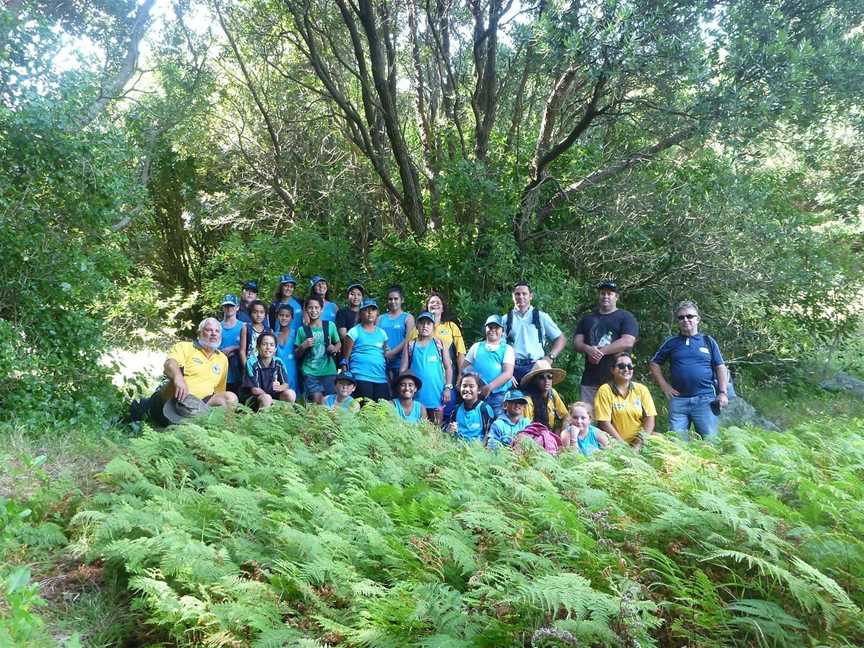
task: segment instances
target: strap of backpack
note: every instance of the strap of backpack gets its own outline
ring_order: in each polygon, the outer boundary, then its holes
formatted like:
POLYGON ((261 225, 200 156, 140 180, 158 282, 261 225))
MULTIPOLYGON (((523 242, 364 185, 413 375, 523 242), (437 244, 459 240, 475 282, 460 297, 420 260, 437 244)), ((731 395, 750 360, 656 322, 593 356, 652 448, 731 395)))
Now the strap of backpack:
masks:
POLYGON ((542 325, 540 317, 540 310, 535 306, 532 315, 532 323, 537 330, 538 334, 538 338, 542 347, 545 349, 546 344, 545 331, 542 325))
POLYGON ((505 324, 505 339, 513 341, 512 331, 513 313, 513 309, 509 309, 507 313, 505 324))

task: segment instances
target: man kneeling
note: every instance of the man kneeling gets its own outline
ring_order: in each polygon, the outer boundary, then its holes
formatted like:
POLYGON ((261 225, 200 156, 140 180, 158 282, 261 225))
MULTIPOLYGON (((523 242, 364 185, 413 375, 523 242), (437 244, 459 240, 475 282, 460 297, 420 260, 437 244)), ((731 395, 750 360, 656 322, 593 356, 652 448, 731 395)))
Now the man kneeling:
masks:
POLYGON ((220 322, 214 318, 207 318, 201 322, 198 328, 198 339, 194 342, 178 342, 170 350, 164 365, 164 373, 169 381, 150 399, 149 410, 151 421, 166 427, 170 422, 163 413, 164 404, 173 398, 178 402, 183 401, 189 394, 212 406, 224 405, 233 408, 237 402, 237 395, 227 391, 228 358, 219 350, 222 335, 220 322))

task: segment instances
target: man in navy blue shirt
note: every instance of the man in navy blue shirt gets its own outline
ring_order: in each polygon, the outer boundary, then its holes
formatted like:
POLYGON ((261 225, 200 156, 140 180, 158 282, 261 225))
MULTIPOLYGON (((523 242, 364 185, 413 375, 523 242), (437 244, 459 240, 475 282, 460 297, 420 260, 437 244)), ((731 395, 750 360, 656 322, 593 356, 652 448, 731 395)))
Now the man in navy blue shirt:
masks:
POLYGON ((669 400, 669 427, 685 441, 689 440, 690 423, 704 440, 712 441, 716 439, 718 428, 718 417, 712 410, 711 406, 715 401, 721 409, 728 404, 727 387, 727 371, 717 343, 713 338, 698 332, 700 317, 696 305, 690 300, 679 304, 675 312, 680 334, 666 339, 649 363, 649 369, 654 379, 669 400), (670 365, 671 385, 664 377, 661 365, 668 360, 670 365))

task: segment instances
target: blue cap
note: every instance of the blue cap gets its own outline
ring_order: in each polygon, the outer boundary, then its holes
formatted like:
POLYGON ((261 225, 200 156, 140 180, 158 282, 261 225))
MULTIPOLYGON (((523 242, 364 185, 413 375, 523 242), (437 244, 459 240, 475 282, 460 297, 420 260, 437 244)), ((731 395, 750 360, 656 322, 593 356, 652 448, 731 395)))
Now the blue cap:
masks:
POLYGON ((258 286, 257 281, 253 280, 249 280, 249 281, 244 282, 242 287, 245 289, 251 290, 257 292, 258 292, 258 286))
POLYGON ((322 276, 318 275, 314 275, 310 280, 310 287, 313 287, 318 283, 322 281, 327 282, 326 278, 322 276))
POLYGON ((349 382, 356 386, 357 383, 353 376, 350 372, 346 371, 335 376, 334 382, 340 382, 338 381, 349 382))
POLYGON ((485 322, 484 329, 489 326, 494 325, 503 328, 502 324, 501 319, 498 315, 493 314, 488 317, 485 322))
POLYGON ((356 288, 360 289, 361 293, 366 294, 365 287, 360 283, 354 280, 346 289, 346 296, 352 289, 356 288))
POLYGON ((363 310, 369 308, 373 308, 378 309, 378 305, 376 300, 372 298, 364 298, 361 303, 360 310, 363 310))
POLYGON ((239 307, 239 300, 237 296, 232 294, 226 294, 223 298, 221 306, 230 305, 235 307, 239 307))
POLYGON ((423 311, 415 318, 415 322, 419 322, 422 319, 428 319, 434 323, 435 319, 433 315, 428 311, 423 311))
POLYGON ((527 404, 527 399, 523 392, 517 389, 513 389, 506 392, 504 402, 522 402, 527 404))
POLYGON ((290 274, 284 274, 280 276, 279 281, 280 285, 289 284, 294 284, 296 287, 296 281, 294 277, 290 274))

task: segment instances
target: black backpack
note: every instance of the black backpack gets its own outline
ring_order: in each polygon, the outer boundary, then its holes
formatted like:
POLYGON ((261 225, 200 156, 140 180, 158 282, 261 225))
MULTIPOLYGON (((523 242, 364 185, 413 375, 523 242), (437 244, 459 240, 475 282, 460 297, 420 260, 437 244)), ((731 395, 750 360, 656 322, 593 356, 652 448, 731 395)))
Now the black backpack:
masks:
MULTIPOLYGON (((532 313, 532 324, 538 332, 538 335, 541 346, 545 349, 546 343, 545 329, 543 327, 540 320, 540 310, 536 307, 534 307, 532 313)), ((504 330, 505 336, 508 342, 512 345, 514 341, 515 337, 512 331, 513 315, 513 309, 510 309, 507 314, 504 330)))

